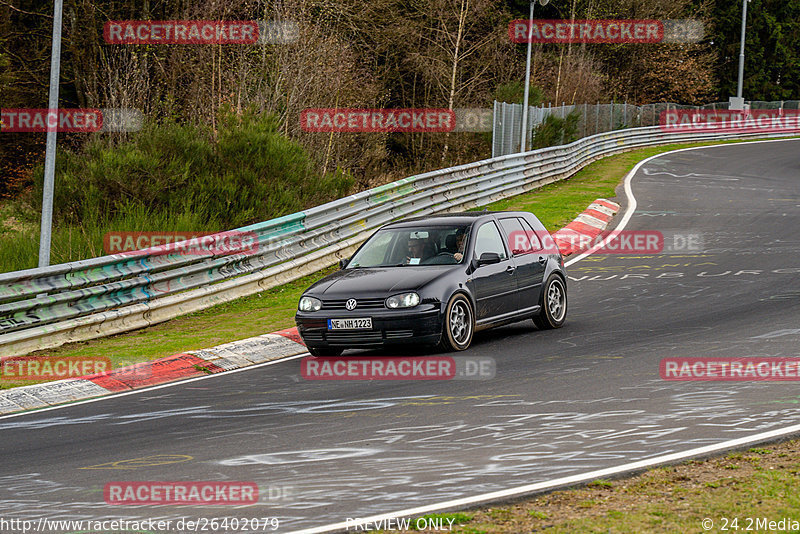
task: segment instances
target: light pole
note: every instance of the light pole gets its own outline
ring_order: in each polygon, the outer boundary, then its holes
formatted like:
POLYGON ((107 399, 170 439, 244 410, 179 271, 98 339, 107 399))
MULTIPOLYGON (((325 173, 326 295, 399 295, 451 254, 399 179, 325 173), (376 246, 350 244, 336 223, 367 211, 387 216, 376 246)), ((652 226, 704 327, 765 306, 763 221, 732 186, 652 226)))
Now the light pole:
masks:
POLYGON ((737 97, 742 99, 743 93, 743 74, 744 70, 745 48, 746 23, 747 15, 747 5, 749 0, 743 0, 741 35, 739 61, 738 78, 737 97))
POLYGON ((745 53, 746 20, 747 16, 747 5, 750 0, 743 0, 741 34, 739 61, 738 72, 737 96, 730 99, 729 109, 734 110, 744 110, 743 85, 743 80, 745 53))
MULTIPOLYGON (((532 0, 530 4, 529 25, 527 42, 528 40, 526 67, 526 74, 524 92, 524 100, 522 114, 522 123, 520 152, 526 152, 528 120, 529 91, 530 81, 531 53, 532 47, 532 37, 534 6, 536 0, 532 0)), ((544 6, 550 1, 548 0, 539 0, 540 5, 544 6)))
POLYGON ((38 267, 47 267, 50 263, 51 232, 52 228, 53 197, 57 134, 57 128, 59 123, 58 110, 60 70, 63 0, 55 0, 54 9, 49 97, 49 105, 47 121, 46 155, 45 160, 40 238, 38 267))

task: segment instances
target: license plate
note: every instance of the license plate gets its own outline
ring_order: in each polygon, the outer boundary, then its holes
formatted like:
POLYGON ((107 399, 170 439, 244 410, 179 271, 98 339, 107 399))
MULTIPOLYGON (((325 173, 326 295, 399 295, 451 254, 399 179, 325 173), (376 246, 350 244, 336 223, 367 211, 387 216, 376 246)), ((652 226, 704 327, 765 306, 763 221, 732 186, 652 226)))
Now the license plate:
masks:
POLYGON ((344 330, 367 329, 372 329, 372 318, 353 318, 351 319, 328 319, 328 330, 344 330))

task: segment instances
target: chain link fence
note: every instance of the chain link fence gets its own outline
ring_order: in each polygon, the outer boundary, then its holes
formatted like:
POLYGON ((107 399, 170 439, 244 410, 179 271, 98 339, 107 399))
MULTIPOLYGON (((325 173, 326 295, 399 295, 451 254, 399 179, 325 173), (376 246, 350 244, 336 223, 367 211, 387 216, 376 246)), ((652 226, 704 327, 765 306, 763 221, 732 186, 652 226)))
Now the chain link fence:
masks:
MULTIPOLYGON (((729 102, 717 102, 698 106, 684 105, 664 102, 639 106, 625 103, 612 103, 585 104, 554 106, 549 105, 529 106, 527 147, 531 147, 535 130, 550 114, 563 119, 573 112, 577 112, 579 116, 575 132, 578 139, 600 133, 629 128, 659 125, 661 112, 679 109, 702 110, 728 110, 729 102)), ((520 152, 522 105, 494 101, 492 158, 520 152)), ((753 110, 800 110, 800 100, 772 101, 754 101, 745 103, 753 110)), ((562 139, 561 144, 572 140, 562 139)))

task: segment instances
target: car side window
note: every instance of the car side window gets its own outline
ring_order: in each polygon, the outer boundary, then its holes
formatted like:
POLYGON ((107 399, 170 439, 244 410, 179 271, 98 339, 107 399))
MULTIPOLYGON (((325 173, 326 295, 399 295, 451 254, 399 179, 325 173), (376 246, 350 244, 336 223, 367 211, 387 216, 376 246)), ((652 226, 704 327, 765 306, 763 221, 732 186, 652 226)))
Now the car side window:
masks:
POLYGON ((506 218, 500 220, 509 248, 513 257, 534 252, 530 240, 530 233, 525 231, 519 219, 517 218, 506 218))
POLYGON ((503 241, 499 231, 493 222, 486 222, 478 230, 476 235, 475 252, 475 258, 480 258, 482 254, 489 252, 498 254, 501 260, 507 259, 507 255, 503 241))
POLYGON ((531 251, 537 251, 543 248, 540 240, 538 236, 529 223, 525 219, 519 218, 518 219, 522 224, 526 232, 529 237, 529 242, 531 247, 531 251))

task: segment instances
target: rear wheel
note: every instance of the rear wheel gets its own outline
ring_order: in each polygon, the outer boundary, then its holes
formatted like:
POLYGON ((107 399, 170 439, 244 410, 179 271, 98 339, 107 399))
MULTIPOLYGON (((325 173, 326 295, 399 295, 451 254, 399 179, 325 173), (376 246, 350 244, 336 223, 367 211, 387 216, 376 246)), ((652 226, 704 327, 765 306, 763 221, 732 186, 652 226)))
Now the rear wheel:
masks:
POLYGON ((440 346, 443 350, 450 351, 462 351, 466 349, 470 346, 473 337, 474 329, 474 319, 471 304, 465 295, 459 293, 453 296, 447 304, 443 325, 443 329, 440 346))
POLYGON ((308 347, 308 351, 312 356, 321 357, 329 357, 340 356, 344 349, 334 348, 320 348, 308 347))
POLYGON ((533 317, 533 321, 539 329, 549 329, 560 328, 565 322, 567 310, 567 295, 565 285, 562 279, 557 274, 551 274, 548 278, 543 289, 540 305, 540 311, 533 317))

